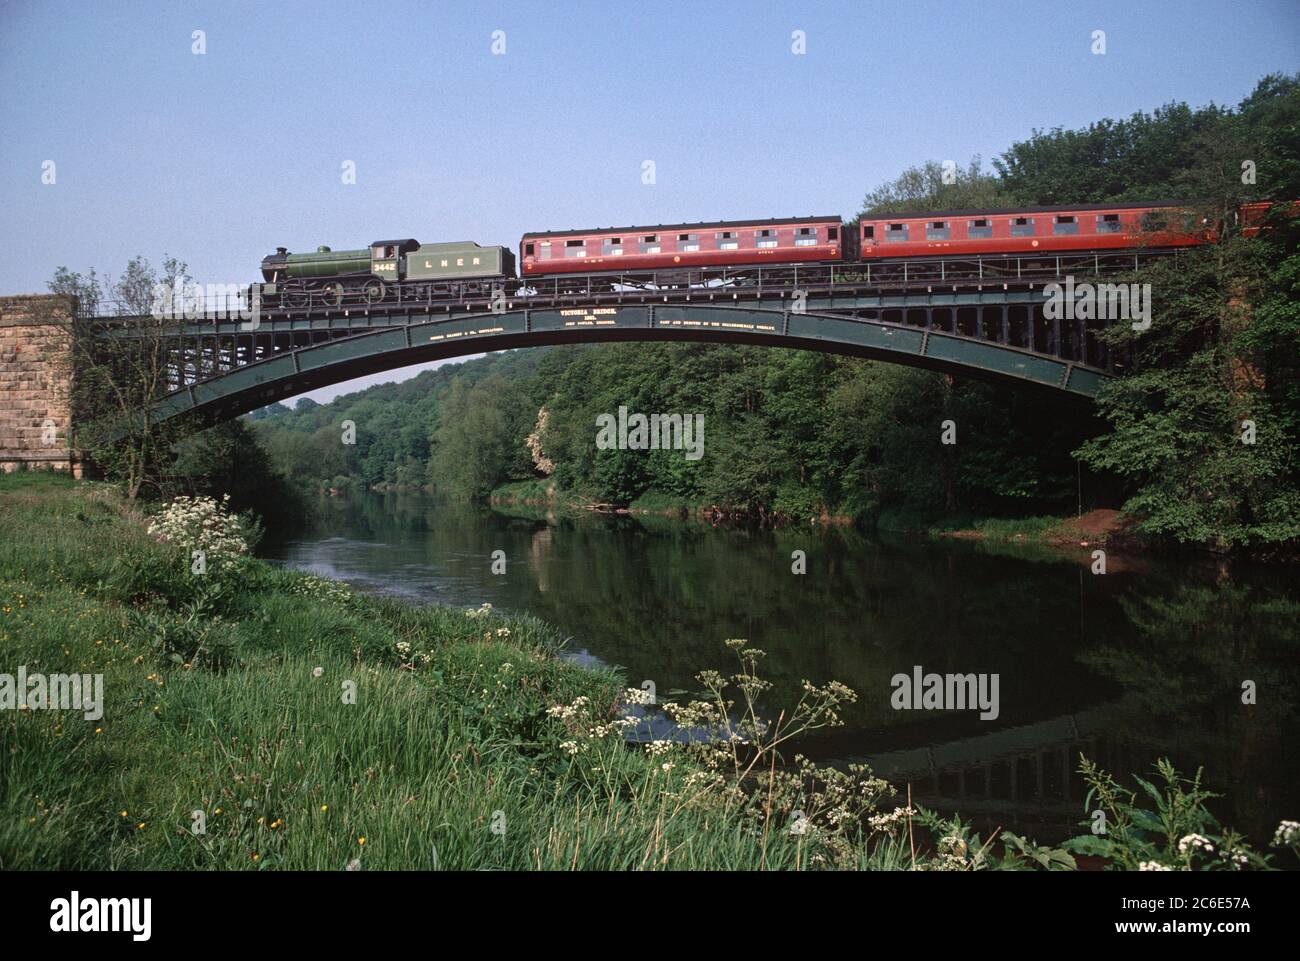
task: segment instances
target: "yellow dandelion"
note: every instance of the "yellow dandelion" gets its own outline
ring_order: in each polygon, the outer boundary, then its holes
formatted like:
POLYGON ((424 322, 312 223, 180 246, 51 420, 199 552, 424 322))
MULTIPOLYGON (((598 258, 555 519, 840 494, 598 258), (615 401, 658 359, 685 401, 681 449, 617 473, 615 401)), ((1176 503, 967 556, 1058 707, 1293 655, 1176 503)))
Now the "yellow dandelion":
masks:
POLYGON ((362 836, 358 838, 358 845, 364 846, 366 842, 366 837, 362 836))
POLYGON ((328 811, 328 805, 327 805, 322 804, 320 809, 323 813, 328 811))

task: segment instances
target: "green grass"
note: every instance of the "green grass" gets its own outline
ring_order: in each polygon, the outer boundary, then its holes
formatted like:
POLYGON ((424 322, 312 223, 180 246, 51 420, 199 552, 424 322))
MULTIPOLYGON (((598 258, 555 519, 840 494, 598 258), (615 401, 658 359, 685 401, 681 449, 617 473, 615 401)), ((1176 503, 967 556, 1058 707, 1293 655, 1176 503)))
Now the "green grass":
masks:
POLYGON ((551 480, 537 479, 510 482, 499 486, 492 491, 491 500, 501 499, 509 501, 533 501, 546 502, 555 500, 554 484, 551 480))
POLYGON ((1017 518, 986 518, 967 514, 937 515, 905 509, 892 508, 881 512, 876 525, 881 530, 897 532, 924 532, 937 536, 966 531, 988 540, 1045 540, 1058 536, 1072 518, 1041 516, 1017 518))
POLYGON ((972 528, 986 539, 1001 540, 1025 539, 1030 540, 1045 539, 1060 535, 1065 519, 1051 516, 1037 516, 1021 518, 989 518, 976 521, 972 528))

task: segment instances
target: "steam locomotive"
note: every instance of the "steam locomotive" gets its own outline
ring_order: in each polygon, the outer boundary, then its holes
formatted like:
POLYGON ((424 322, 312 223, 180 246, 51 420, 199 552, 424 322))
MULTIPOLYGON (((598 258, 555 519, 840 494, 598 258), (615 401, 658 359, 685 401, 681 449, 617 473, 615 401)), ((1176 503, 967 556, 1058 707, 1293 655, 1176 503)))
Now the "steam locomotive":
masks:
MULTIPOLYGON (((586 284, 637 286, 688 283, 715 267, 714 275, 741 281, 754 268, 796 268, 800 265, 906 261, 932 258, 1042 255, 1188 247, 1214 240, 1215 228, 1176 201, 1127 205, 1083 205, 959 211, 934 211, 866 217, 847 226, 839 216, 709 222, 524 233, 516 254, 506 247, 464 242, 422 244, 411 238, 375 241, 367 248, 335 252, 325 245, 311 253, 295 254, 282 247, 262 260, 263 284, 253 286, 263 302, 287 307, 373 305, 393 299, 436 300, 487 297, 499 289, 513 295, 541 282, 582 275, 586 284)), ((1270 204, 1243 205, 1238 215, 1244 233, 1256 232, 1270 204)))

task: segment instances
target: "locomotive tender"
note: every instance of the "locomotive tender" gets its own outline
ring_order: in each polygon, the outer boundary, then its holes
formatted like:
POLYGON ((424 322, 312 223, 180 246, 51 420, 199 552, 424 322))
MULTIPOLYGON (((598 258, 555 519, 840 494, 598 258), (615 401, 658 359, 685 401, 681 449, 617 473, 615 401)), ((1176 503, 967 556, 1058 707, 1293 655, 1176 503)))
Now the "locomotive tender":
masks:
MULTIPOLYGON (((720 268, 731 281, 743 281, 748 268, 797 268, 801 265, 900 262, 940 257, 1045 255, 1186 247, 1211 241, 1215 228, 1192 215, 1180 202, 1152 202, 1126 205, 1082 205, 958 211, 932 211, 864 217, 849 226, 838 216, 710 222, 524 233, 518 248, 519 275, 513 250, 464 242, 421 244, 414 239, 380 240, 363 249, 335 251, 324 245, 312 253, 292 254, 282 247, 262 260, 263 285, 253 285, 262 302, 291 307, 379 304, 400 292, 403 300, 442 300, 490 296, 499 289, 516 294, 535 282, 580 274, 630 286, 699 282, 701 268, 720 268)), ((1238 215, 1247 236, 1257 231, 1270 203, 1245 204, 1238 215)))

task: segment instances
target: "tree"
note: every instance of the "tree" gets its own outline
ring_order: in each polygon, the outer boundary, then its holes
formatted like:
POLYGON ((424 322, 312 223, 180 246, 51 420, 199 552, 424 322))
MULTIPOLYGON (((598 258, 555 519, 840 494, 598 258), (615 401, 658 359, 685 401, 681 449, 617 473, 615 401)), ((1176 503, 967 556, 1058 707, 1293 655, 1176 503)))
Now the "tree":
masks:
POLYGON ((83 453, 123 483, 127 496, 134 500, 146 485, 161 483, 167 450, 177 435, 175 425, 161 420, 152 410, 153 401, 179 384, 180 374, 168 334, 174 323, 157 311, 157 294, 160 289, 175 289, 178 281, 189 282, 185 263, 165 256, 161 275, 145 258, 136 256, 116 282, 110 282, 90 270, 86 276, 60 266, 48 286, 52 292, 72 296, 78 307, 65 323, 72 343, 74 371, 73 406, 78 427, 77 441, 83 453), (112 298, 122 320, 102 320, 98 316, 112 298))
POLYGON ((933 210, 984 209, 1006 206, 1008 199, 997 177, 983 171, 981 158, 975 156, 964 169, 932 161, 907 168, 899 177, 870 191, 863 200, 862 216, 933 210))

